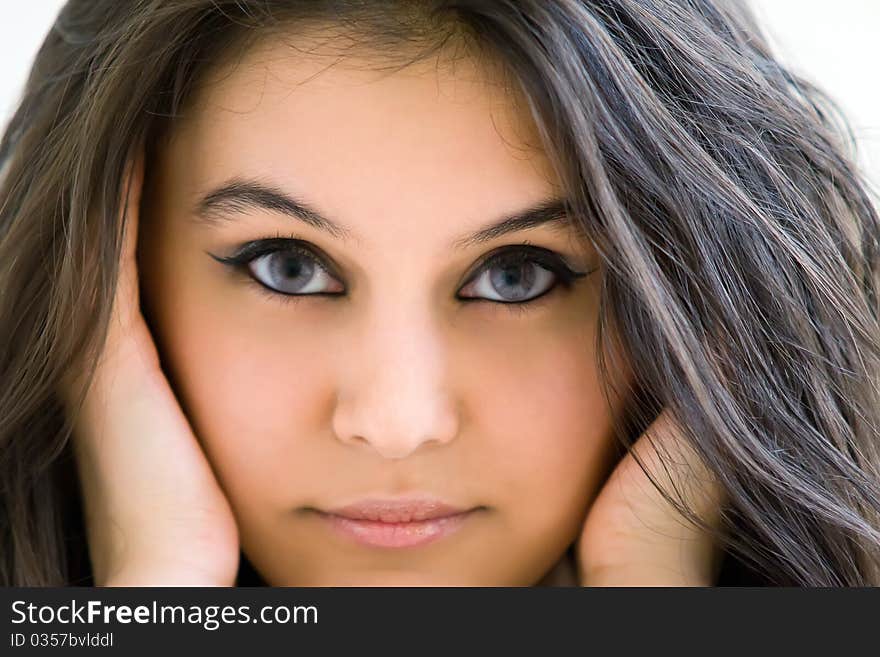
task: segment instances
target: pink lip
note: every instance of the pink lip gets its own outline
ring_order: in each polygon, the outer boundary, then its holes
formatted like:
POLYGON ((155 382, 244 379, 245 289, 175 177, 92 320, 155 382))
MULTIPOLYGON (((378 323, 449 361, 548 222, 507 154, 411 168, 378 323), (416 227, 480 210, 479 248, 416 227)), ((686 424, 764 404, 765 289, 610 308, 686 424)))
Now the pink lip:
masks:
POLYGON ((441 518, 462 513, 467 509, 458 508, 430 498, 406 499, 384 499, 374 498, 364 500, 338 508, 328 510, 327 513, 355 520, 366 520, 387 523, 406 523, 441 518))
POLYGON ((371 499, 320 513, 330 524, 333 529, 363 544, 381 547, 412 547, 426 544, 453 533, 458 530, 475 509, 460 509, 434 499, 424 498, 407 500, 381 499, 371 499))

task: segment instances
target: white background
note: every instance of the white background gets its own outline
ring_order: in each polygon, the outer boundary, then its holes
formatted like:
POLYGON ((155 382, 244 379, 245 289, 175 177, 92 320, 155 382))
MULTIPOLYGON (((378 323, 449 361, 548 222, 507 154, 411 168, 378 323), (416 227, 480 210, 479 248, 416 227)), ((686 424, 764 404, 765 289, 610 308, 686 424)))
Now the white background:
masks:
MULTIPOLYGON (((858 141, 859 161, 873 183, 880 186, 880 29, 880 0, 750 0, 782 59, 823 88, 842 106, 851 122, 858 141)), ((33 56, 62 4, 63 0, 0 0, 0 126, 4 126, 14 109, 33 56)))

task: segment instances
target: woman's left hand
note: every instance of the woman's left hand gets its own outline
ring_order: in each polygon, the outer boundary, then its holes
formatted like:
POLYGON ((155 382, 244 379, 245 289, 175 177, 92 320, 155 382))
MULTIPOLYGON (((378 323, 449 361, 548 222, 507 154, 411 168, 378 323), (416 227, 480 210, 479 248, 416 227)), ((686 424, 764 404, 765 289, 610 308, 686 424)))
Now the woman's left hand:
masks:
POLYGON ((615 468, 591 507, 576 546, 579 582, 583 586, 712 586, 716 581, 721 560, 721 552, 710 534, 686 520, 660 493, 633 457, 635 451, 657 482, 674 495, 680 490, 684 502, 711 527, 719 527, 723 495, 715 478, 681 436, 668 411, 664 411, 649 427, 615 468))

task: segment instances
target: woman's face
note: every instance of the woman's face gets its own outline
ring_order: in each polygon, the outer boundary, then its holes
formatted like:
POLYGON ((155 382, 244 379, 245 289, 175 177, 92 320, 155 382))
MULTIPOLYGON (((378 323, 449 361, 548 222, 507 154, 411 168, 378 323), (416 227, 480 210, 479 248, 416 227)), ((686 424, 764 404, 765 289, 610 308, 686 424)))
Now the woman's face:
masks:
POLYGON ((168 373, 236 515, 243 550, 258 572, 273 585, 532 585, 542 579, 577 537, 586 512, 608 469, 613 412, 603 399, 596 369, 595 339, 600 272, 597 253, 577 239, 561 214, 548 210, 518 222, 530 208, 559 199, 559 190, 524 106, 471 59, 444 66, 432 59, 389 75, 352 56, 332 66, 317 54, 304 55, 281 43, 263 45, 210 79, 150 165, 139 246, 143 299, 168 373), (325 512, 368 500, 410 500, 430 499, 468 512, 449 521, 409 522, 388 503, 377 521, 343 521, 325 512), (259 248, 241 256, 242 265, 223 263, 248 243, 259 248), (588 274, 566 285, 567 269, 588 274))

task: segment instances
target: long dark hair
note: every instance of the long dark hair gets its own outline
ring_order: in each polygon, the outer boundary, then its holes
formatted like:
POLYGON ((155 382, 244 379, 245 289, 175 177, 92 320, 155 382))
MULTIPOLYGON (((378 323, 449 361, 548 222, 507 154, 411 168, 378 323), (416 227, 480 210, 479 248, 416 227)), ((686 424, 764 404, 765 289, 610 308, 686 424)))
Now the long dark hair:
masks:
POLYGON ((22 100, 0 144, 0 584, 57 585, 90 582, 78 490, 70 449, 70 415, 59 402, 60 377, 84 354, 96 353, 105 334, 121 242, 118 202, 125 164, 139 144, 156 144, 208 70, 233 57, 257 39, 308 24, 340 28, 361 46, 400 57, 399 66, 432 53, 458 49, 502 65, 533 115, 568 197, 569 210, 606 264, 600 299, 600 372, 615 368, 607 340, 617 335, 636 376, 619 439, 631 442, 664 407, 678 420, 685 437, 715 474, 727 495, 722 536, 727 553, 769 583, 809 585, 880 585, 880 396, 878 392, 878 213, 847 152, 847 127, 827 97, 776 61, 746 7, 734 0, 420 0, 377 2, 360 0, 71 0, 63 9, 36 57, 22 100))

